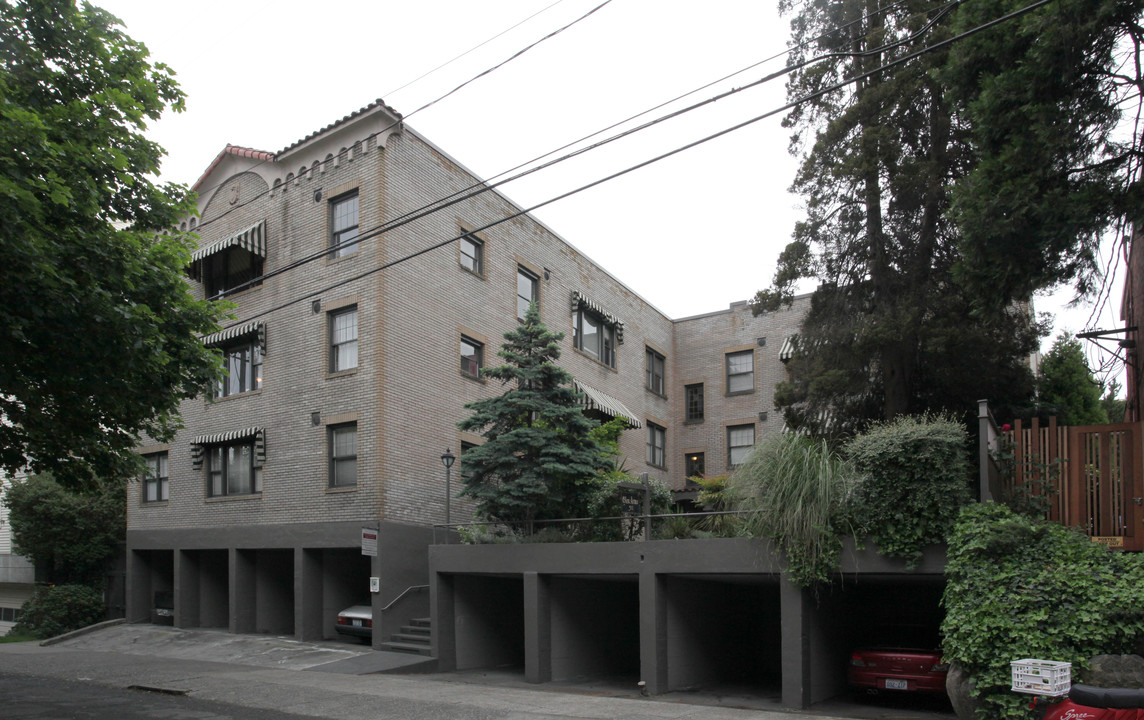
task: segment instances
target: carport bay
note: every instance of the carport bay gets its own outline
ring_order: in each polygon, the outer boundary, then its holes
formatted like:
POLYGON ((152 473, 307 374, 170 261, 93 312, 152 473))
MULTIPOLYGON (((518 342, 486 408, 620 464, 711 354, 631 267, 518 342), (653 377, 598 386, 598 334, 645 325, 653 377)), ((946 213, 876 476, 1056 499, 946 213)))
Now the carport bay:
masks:
POLYGON ((757 688, 758 694, 780 696, 783 706, 799 709, 846 692, 846 666, 851 648, 876 641, 877 628, 898 618, 936 633, 945 561, 944 546, 927 548, 924 561, 913 571, 878 554, 875 548, 846 543, 838 582, 816 593, 791 585, 781 573, 781 558, 767 541, 738 538, 585 544, 437 545, 430 547, 430 599, 434 630, 433 651, 440 671, 517 667, 527 681, 538 683, 605 677, 644 683, 651 695, 734 681, 757 688))

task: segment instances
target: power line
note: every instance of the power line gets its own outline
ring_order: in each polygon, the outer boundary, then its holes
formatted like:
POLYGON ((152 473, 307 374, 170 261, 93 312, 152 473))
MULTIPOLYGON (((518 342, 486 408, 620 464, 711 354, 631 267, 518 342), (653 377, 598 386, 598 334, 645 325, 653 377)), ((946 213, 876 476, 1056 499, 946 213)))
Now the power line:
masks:
MULTIPOLYGON (((611 2, 613 0, 604 0, 604 2, 578 18, 558 29, 549 33, 540 39, 519 50, 507 59, 479 73, 452 90, 418 108, 381 130, 371 134, 365 138, 365 142, 384 134, 412 116, 446 98, 480 78, 486 76, 526 53, 528 51, 584 20, 611 2)), ((269 193, 269 189, 256 195, 246 202, 239 203, 222 213, 217 217, 199 224, 200 228, 215 222, 235 211, 259 199, 269 193)), ((265 164, 267 160, 261 160, 250 167, 252 168, 265 164)), ((218 184, 204 190, 205 193, 218 188, 218 184)), ((306 170, 298 176, 304 175, 310 169, 306 170)), ((347 152, 353 152, 351 147, 347 152)), ((340 152, 337 157, 342 157, 340 152)))
MULTIPOLYGON (((878 67, 820 89, 774 109, 611 174, 489 223, 470 232, 481 232, 582 192, 739 130, 887 70, 1033 11, 1048 4, 1054 0, 1039 0, 1029 5, 966 31, 882 64, 878 67)), ((326 293, 455 242, 469 233, 467 232, 431 245, 393 261, 383 264, 249 316, 227 328, 238 326, 326 293)), ((358 241, 369 238, 360 235, 358 241)))
MULTIPOLYGON (((724 92, 662 116, 496 182, 478 181, 467 187, 376 226, 341 244, 324 249, 220 293, 216 298, 234 294, 263 281, 327 256, 330 252, 389 231, 514 181, 651 127, 731 96, 772 81, 792 71, 821 60, 842 56, 857 56, 878 53, 922 36, 942 16, 955 6, 960 0, 955 0, 940 8, 936 16, 928 23, 908 37, 861 53, 831 53, 793 65, 742 86, 724 92)), ((621 125, 727 79, 782 56, 785 52, 773 56, 633 116, 518 166, 490 179, 494 180, 621 125)), ((870 18, 870 14, 822 34, 819 38, 870 18)), ((817 37, 804 43, 816 42, 817 37)))

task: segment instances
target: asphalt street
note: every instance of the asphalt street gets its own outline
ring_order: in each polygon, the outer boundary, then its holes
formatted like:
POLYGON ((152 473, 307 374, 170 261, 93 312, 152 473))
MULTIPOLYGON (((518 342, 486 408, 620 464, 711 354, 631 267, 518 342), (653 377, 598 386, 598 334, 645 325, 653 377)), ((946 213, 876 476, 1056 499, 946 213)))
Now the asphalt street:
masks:
POLYGON ((37 643, 0 643, 0 718, 91 718, 95 720, 127 720, 165 718, 204 720, 320 717, 335 720, 378 720, 385 717, 415 720, 617 720, 835 720, 842 718, 924 719, 953 717, 946 709, 872 705, 844 706, 845 713, 825 709, 797 712, 781 710, 772 699, 713 693, 680 693, 643 699, 633 687, 526 685, 515 674, 494 672, 403 675, 379 674, 403 659, 342 643, 300 643, 288 638, 232 635, 213 631, 188 631, 144 625, 118 625, 45 647, 37 643))

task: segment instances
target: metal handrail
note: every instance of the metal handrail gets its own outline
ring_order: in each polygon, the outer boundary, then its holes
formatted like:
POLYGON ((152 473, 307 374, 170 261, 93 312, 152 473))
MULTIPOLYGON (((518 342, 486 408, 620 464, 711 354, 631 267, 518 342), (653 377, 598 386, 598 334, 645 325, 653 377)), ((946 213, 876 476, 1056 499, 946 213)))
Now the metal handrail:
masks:
POLYGON ((416 585, 407 587, 406 589, 379 611, 383 613, 391 608, 399 601, 407 595, 410 591, 424 589, 428 590, 429 585, 416 585))

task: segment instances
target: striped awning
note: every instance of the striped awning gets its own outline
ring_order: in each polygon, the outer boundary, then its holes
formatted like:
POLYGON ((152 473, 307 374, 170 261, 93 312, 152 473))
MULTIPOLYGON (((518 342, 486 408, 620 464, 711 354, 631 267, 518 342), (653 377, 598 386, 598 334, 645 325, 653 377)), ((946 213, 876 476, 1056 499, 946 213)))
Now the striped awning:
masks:
POLYGON ((605 322, 613 327, 615 331, 616 345, 623 345, 623 329, 624 325, 622 321, 610 313, 605 310, 598 304, 582 295, 579 291, 572 291, 571 298, 571 309, 573 313, 578 312, 581 308, 585 308, 602 318, 605 322))
POLYGON ((203 344, 208 347, 215 347, 225 345, 234 340, 256 335, 262 355, 267 355, 265 323, 258 321, 253 321, 243 324, 234 326, 201 338, 203 344))
POLYGON ((787 337, 780 350, 779 357, 780 361, 784 362, 789 362, 793 357, 797 349, 797 335, 792 335, 787 337))
POLYGON ((631 428, 642 428, 642 423, 636 419, 636 415, 629 410, 622 402, 607 394, 574 379, 573 384, 575 390, 579 393, 581 402, 586 409, 593 409, 612 417, 624 419, 631 428))
POLYGON ((240 430, 222 433, 197 436, 191 443, 191 449, 193 469, 198 470, 202 468, 206 447, 217 445, 230 444, 240 440, 253 439, 254 443, 255 466, 262 466, 266 460, 265 431, 263 427, 251 427, 240 430))
POLYGON ((192 278, 199 280, 202 260, 233 247, 238 247, 246 250, 255 255, 265 258, 266 254, 265 235, 265 219, 235 234, 194 251, 188 270, 192 278))

